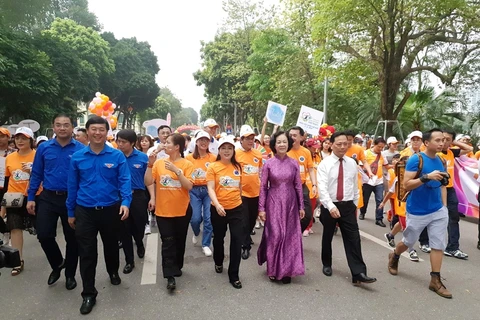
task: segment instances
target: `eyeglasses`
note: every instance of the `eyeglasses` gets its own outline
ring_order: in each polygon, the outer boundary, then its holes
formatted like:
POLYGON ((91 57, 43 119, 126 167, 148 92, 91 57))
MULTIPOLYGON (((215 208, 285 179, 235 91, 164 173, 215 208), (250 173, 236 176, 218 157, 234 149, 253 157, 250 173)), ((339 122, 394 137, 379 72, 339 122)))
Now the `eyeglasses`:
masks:
POLYGON ((60 123, 56 123, 54 124, 55 128, 65 128, 67 129, 71 127, 71 124, 69 123, 64 123, 62 124, 60 123))

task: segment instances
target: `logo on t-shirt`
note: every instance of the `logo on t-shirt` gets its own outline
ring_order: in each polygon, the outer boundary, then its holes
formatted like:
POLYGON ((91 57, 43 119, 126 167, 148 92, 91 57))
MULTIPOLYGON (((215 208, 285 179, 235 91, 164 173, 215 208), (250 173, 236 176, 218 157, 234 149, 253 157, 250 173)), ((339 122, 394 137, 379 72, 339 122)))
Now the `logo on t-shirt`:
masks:
POLYGON ((192 177, 194 179, 205 179, 206 177, 206 172, 200 168, 197 168, 193 170, 192 177))
POLYGON ((176 180, 175 180, 169 175, 164 175, 160 176, 160 183, 163 187, 172 188, 180 188, 181 186, 181 185, 180 181, 176 180))
POLYGON ((19 169, 12 171, 12 176, 15 181, 28 181, 30 178, 30 174, 19 169))
POLYGON ((304 162, 305 161, 305 157, 301 156, 300 155, 299 160, 300 162, 304 162))
POLYGON ((357 157, 357 154, 353 154, 352 157, 354 159, 358 158, 357 157))
POLYGON ((142 168, 142 164, 133 164, 133 167, 137 169, 138 169, 142 168))
POLYGON ((251 165, 244 165, 243 170, 245 174, 257 174, 259 170, 257 169, 259 168, 251 165))
POLYGON ((239 180, 236 180, 231 177, 227 176, 221 176, 219 180, 220 185, 225 188, 238 188, 239 186, 239 180))
POLYGON ((206 168, 208 168, 210 164, 210 162, 206 162, 205 165, 206 168))
POLYGON ((105 165, 104 163, 105 167, 109 168, 109 169, 115 166, 114 165, 113 163, 105 163, 105 165))

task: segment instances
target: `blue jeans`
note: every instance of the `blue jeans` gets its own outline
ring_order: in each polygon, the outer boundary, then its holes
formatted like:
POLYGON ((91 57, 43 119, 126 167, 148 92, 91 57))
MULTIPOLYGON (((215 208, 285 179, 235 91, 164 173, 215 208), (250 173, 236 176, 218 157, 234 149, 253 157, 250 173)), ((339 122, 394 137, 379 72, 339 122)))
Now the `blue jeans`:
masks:
POLYGON ((198 236, 200 232, 200 225, 203 220, 203 226, 202 247, 210 247, 212 236, 213 230, 211 220, 211 214, 210 210, 211 206, 211 201, 206 186, 194 186, 190 192, 190 202, 192 209, 192 217, 190 223, 195 236, 198 236))
POLYGON ((368 184, 363 184, 363 192, 364 206, 360 209, 361 214, 365 215, 367 210, 370 197, 372 192, 373 192, 375 196, 376 208, 376 216, 375 214, 376 221, 381 220, 379 221, 383 220, 383 209, 378 208, 381 203, 383 200, 383 196, 384 188, 383 184, 378 185, 376 186, 372 186, 368 184))

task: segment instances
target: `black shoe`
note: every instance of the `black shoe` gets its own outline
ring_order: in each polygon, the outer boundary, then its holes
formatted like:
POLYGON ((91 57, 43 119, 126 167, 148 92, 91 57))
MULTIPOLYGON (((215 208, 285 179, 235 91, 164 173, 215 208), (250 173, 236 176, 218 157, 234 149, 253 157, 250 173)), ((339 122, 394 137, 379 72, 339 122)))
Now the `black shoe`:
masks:
POLYGON ((118 247, 119 249, 123 248, 123 244, 122 241, 118 241, 118 247))
POLYGON ((216 273, 222 273, 223 271, 223 267, 224 266, 220 265, 221 266, 215 265, 215 269, 216 273))
POLYGON ((66 280, 66 289, 68 290, 72 290, 76 288, 77 284, 77 283, 74 277, 67 277, 66 280))
POLYGON ((250 234, 251 235, 255 235, 256 233, 255 229, 254 231, 253 229, 250 234))
POLYGON ((465 214, 461 213, 459 213, 459 217, 465 218, 466 217, 465 214))
POLYGON ((364 220, 365 219, 365 215, 361 213, 359 215, 359 220, 364 220))
POLYGON ((180 277, 184 274, 183 273, 181 269, 180 272, 174 275, 174 277, 180 277))
POLYGON ((52 270, 52 271, 49 276, 48 281, 48 285, 52 285, 60 278, 62 269, 66 268, 65 267, 65 260, 63 260, 62 264, 56 269, 52 270))
POLYGON ((236 281, 232 281, 230 282, 232 286, 236 289, 241 289, 242 287, 242 283, 238 280, 236 281))
POLYGON ((291 277, 285 277, 281 279, 282 283, 285 284, 290 284, 291 282, 291 277))
POLYGON ((383 222, 382 220, 378 220, 374 223, 377 225, 381 227, 386 227, 386 226, 383 222))
POLYGON ((142 247, 138 247, 137 250, 137 254, 140 259, 143 259, 145 255, 145 248, 143 245, 142 247))
POLYGON ((247 260, 249 258, 250 254, 250 249, 242 249, 242 253, 241 255, 242 259, 247 260))
POLYGON ((168 277, 167 280, 167 289, 171 291, 172 291, 176 289, 176 285, 175 278, 173 277, 168 277))
POLYGON ((110 275, 111 284, 113 285, 117 285, 121 284, 121 279, 118 274, 119 273, 115 273, 110 275))
POLYGON ((376 280, 378 279, 369 277, 363 273, 361 273, 352 277, 352 283, 356 286, 360 285, 362 283, 372 283, 378 281, 376 280))
POLYGON ((329 276, 329 277, 332 276, 332 268, 329 266, 323 266, 323 267, 322 271, 324 275, 329 276))
POLYGON ((123 271, 124 274, 128 274, 132 272, 135 267, 135 264, 133 263, 127 263, 124 268, 123 271))
POLYGON ((89 314, 92 310, 94 306, 96 303, 96 298, 94 297, 85 297, 83 300, 80 310, 80 313, 84 315, 87 314, 89 314))

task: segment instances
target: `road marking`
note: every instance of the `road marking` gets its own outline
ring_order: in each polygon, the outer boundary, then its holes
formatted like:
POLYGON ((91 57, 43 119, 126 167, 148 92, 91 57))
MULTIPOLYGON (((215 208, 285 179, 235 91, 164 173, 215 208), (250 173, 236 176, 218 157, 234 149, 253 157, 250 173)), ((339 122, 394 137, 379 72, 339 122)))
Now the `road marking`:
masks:
POLYGON ((157 280, 157 264, 158 244, 159 240, 158 233, 152 233, 146 237, 146 249, 143 266, 141 282, 141 285, 156 284, 157 280))
MULTIPOLYGON (((374 236, 367 233, 363 231, 360 231, 360 235, 365 238, 369 239, 369 240, 374 242, 390 250, 392 250, 392 248, 388 245, 386 244, 384 240, 381 240, 374 236)), ((410 260, 409 254, 406 252, 405 252, 400 255, 410 260)), ((420 263, 421 262, 424 261, 423 259, 419 258, 420 263)))

